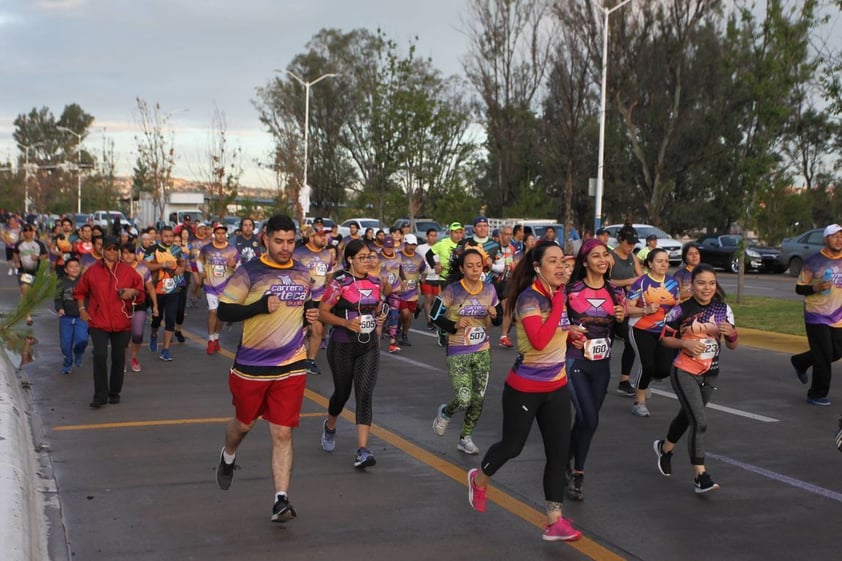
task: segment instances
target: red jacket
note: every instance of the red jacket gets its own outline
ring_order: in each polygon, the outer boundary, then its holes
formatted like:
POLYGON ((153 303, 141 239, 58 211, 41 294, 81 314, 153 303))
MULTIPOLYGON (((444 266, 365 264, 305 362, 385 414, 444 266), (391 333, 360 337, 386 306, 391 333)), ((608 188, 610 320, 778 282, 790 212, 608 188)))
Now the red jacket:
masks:
POLYGON ((89 327, 111 332, 129 331, 131 327, 131 317, 133 313, 133 302, 141 304, 145 301, 145 294, 142 280, 139 274, 131 267, 119 260, 110 271, 103 259, 87 269, 82 275, 73 292, 74 299, 85 298, 87 310, 90 317, 89 327), (137 289, 139 293, 134 300, 123 300, 119 297, 118 290, 125 288, 137 289))

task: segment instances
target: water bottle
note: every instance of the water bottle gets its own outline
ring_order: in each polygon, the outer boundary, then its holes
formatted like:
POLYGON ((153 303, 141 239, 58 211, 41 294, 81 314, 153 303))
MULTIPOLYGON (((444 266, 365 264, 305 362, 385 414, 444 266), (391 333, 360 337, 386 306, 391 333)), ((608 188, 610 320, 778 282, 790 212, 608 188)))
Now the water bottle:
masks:
MULTIPOLYGON (((829 267, 826 267, 821 278, 822 282, 833 281, 833 273, 829 267)), ((827 288, 827 289, 820 292, 824 295, 829 295, 831 292, 831 288, 827 288)))

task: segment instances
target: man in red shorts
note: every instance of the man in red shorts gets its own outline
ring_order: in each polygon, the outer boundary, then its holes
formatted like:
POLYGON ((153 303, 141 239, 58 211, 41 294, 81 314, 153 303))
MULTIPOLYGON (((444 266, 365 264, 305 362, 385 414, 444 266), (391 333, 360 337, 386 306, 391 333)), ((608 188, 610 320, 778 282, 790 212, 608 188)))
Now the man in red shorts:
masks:
POLYGON ((426 263, 426 273, 422 276, 421 287, 421 294, 424 298, 424 311, 428 329, 432 331, 435 327, 430 318, 430 312, 432 303, 439 294, 441 290, 441 280, 435 269, 436 263, 430 251, 437 241, 438 232, 435 228, 431 228, 426 231, 426 242, 416 247, 416 253, 424 258, 426 263))
POLYGON ((272 522, 285 522, 295 517, 297 513, 287 498, 293 457, 292 429, 298 426, 305 385, 307 353, 304 342, 305 321, 312 324, 318 317, 318 308, 310 302, 310 274, 308 268, 293 260, 296 233, 294 221, 286 215, 276 215, 269 220, 264 238, 265 253, 238 268, 219 297, 218 318, 223 321, 244 321, 243 333, 234 363, 229 374, 229 383, 236 415, 228 424, 217 470, 217 483, 221 489, 228 490, 233 479, 237 449, 260 416, 269 423, 272 446, 272 470, 275 489, 275 500, 271 518, 272 522))
POLYGON ((414 234, 406 234, 404 241, 404 247, 398 255, 401 261, 401 269, 403 276, 401 284, 401 291, 398 296, 399 300, 399 322, 401 334, 399 345, 411 346, 408 338, 408 334, 413 317, 418 317, 419 312, 418 303, 421 279, 426 271, 427 265, 424 257, 416 252, 418 241, 414 234))

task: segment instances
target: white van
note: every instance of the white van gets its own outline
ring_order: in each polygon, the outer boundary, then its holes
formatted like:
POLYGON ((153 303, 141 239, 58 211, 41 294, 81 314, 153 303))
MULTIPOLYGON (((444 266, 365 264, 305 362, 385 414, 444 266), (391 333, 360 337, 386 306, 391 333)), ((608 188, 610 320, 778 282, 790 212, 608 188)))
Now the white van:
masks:
POLYGON ((94 224, 99 225, 104 228, 110 228, 117 218, 119 218, 121 224, 124 225, 130 223, 122 212, 115 210, 100 210, 93 213, 94 224))

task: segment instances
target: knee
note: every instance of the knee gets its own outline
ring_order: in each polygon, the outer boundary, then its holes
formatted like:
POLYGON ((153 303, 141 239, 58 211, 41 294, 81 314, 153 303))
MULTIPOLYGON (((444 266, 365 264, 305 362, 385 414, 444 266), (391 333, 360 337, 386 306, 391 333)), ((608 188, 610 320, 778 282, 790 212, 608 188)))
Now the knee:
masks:
POLYGON ((249 423, 245 423, 236 419, 236 427, 240 433, 245 434, 249 432, 253 427, 256 422, 256 420, 249 423))

